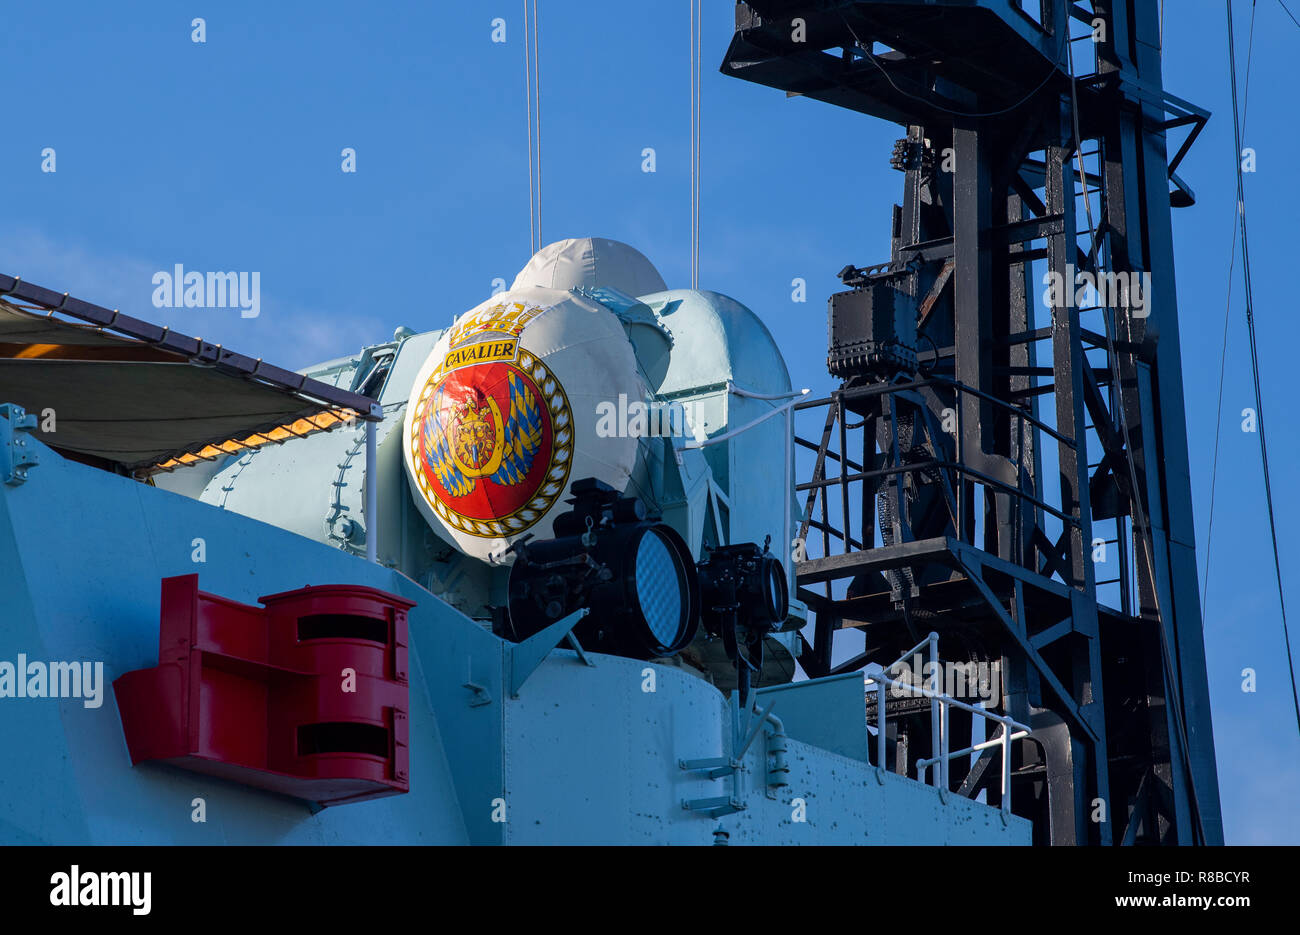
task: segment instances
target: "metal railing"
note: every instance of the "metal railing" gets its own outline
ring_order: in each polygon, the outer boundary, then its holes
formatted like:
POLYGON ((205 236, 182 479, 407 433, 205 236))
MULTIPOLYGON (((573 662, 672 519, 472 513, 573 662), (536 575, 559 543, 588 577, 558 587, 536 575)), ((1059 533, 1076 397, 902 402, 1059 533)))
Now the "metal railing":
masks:
POLYGON ((964 702, 943 693, 940 689, 938 634, 932 631, 925 639, 907 651, 879 673, 864 673, 867 690, 876 693, 876 765, 882 769, 886 768, 886 688, 931 700, 931 728, 932 752, 938 747, 937 755, 916 761, 917 779, 950 792, 948 763, 953 759, 1001 746, 1002 750, 1001 781, 1001 811, 1009 814, 1011 806, 1011 742, 1029 736, 1031 729, 1013 719, 964 702), (998 724, 1001 729, 999 735, 989 740, 954 751, 950 750, 949 712, 953 706, 998 724), (930 688, 924 688, 883 675, 896 667, 924 648, 928 648, 929 679, 930 688), (936 764, 939 768, 931 772, 930 768, 936 764))
POLYGON ((862 497, 873 497, 889 484, 900 485, 903 476, 937 471, 947 476, 950 493, 944 497, 957 537, 971 544, 979 544, 973 527, 978 515, 977 486, 1007 498, 1011 505, 1011 561, 1032 568, 1033 546, 1026 546, 1026 533, 1039 524, 1039 513, 1049 515, 1067 528, 1082 526, 1082 519, 1072 511, 1049 501, 1026 482, 1026 471, 1038 468, 1026 449, 1044 436, 1054 440, 1061 448, 1078 451, 1078 443, 1020 406, 941 374, 927 373, 901 383, 880 383, 839 389, 826 398, 798 400, 792 407, 796 413, 825 408, 829 410, 820 442, 796 435, 794 445, 819 453, 819 466, 811 480, 796 485, 797 493, 807 493, 801 539, 811 527, 822 533, 823 554, 831 555, 831 539, 841 540, 845 552, 869 548, 875 529, 868 529, 865 508, 859 536, 853 535, 849 486, 863 483, 862 497), (873 397, 938 387, 954 395, 952 436, 954 457, 945 457, 934 441, 936 457, 914 462, 899 461, 885 450, 874 456, 874 439, 864 439, 863 461, 876 457, 884 459, 879 467, 855 461, 848 452, 848 430, 864 424, 846 425, 848 404, 873 397), (973 466, 967 457, 968 440, 964 439, 962 398, 967 395, 983 401, 1009 421, 1008 432, 1013 442, 1014 454, 1000 456, 1015 476, 1014 484, 973 466), (837 529, 830 521, 828 491, 839 487, 843 529, 837 529), (840 464, 838 475, 829 476, 820 457, 840 464), (840 451, 831 450, 831 431, 838 424, 840 451), (821 521, 813 516, 817 500, 821 500, 821 521))

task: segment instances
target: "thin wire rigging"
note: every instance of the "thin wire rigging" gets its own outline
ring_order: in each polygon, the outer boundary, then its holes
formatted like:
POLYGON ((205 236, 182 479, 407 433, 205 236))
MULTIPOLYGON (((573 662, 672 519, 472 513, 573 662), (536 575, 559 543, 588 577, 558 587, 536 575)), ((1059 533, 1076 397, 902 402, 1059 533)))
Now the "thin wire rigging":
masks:
MULTIPOLYGON (((1224 393, 1230 315, 1238 237, 1235 221, 1237 208, 1234 204, 1234 218, 1222 339, 1221 356, 1216 412, 1214 454, 1212 464, 1204 571, 1202 577, 1202 613, 1207 608, 1212 552, 1212 548, 1222 421, 1222 408, 1224 393)), ((1242 130, 1243 136, 1247 120, 1251 67, 1253 56, 1253 38, 1256 5, 1253 1, 1247 57, 1245 84, 1242 105, 1242 130)))
POLYGON ((699 265, 700 176, 701 126, 701 42, 702 0, 690 0, 690 199, 690 280, 692 289, 698 289, 699 265))
POLYGON ((541 133, 538 22, 536 0, 522 0, 523 8, 525 49, 526 105, 528 124, 529 216, 529 231, 530 255, 534 254, 542 247, 541 218, 541 133))
POLYGON ((1234 156, 1237 190, 1237 202, 1240 233, 1247 330, 1251 357, 1251 367, 1256 405, 1256 425, 1259 437, 1267 512, 1288 670, 1291 683, 1297 730, 1300 731, 1300 693, 1297 689, 1295 669, 1287 620, 1267 446, 1259 369, 1257 340, 1253 312, 1253 292, 1250 263, 1242 161, 1242 131, 1237 89, 1237 71, 1235 55, 1235 33, 1233 23, 1231 0, 1226 0, 1235 150, 1234 156))

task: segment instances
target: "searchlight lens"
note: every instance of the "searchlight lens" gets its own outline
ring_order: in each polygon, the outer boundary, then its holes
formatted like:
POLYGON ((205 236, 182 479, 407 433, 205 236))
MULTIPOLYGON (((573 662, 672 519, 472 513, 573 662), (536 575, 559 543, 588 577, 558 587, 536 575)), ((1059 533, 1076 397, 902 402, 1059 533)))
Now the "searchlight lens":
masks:
POLYGON ((654 641, 666 649, 677 645, 688 622, 689 599, 682 560, 661 531, 650 527, 640 538, 636 546, 634 590, 641 615, 654 641))
POLYGON ((788 591, 784 570, 777 559, 768 557, 764 562, 768 585, 768 610, 770 618, 774 626, 779 625, 785 620, 789 612, 788 591))
POLYGON ((515 641, 523 640, 581 608, 591 611, 574 627, 574 634, 586 649, 643 659, 673 655, 693 640, 701 614, 697 571, 685 541, 668 525, 645 519, 645 509, 638 501, 623 497, 607 485, 592 478, 573 483, 572 511, 556 518, 553 527, 557 538, 519 544, 509 580, 509 610, 499 634, 515 641))
POLYGON ((713 548, 706 559, 699 564, 705 624, 710 633, 719 634, 728 626, 738 626, 761 632, 780 629, 790 612, 785 572, 779 560, 766 549, 752 542, 713 548))

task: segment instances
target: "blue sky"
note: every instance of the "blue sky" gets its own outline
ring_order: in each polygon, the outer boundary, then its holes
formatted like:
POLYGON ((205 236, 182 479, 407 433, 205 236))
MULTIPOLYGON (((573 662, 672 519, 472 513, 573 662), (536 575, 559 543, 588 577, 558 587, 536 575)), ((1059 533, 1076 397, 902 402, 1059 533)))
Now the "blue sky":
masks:
MULTIPOLYGON (((497 276, 509 281, 528 257, 528 184, 522 21, 519 2, 423 3, 243 2, 11 3, 0 70, 7 96, 5 146, 0 149, 0 270, 296 368, 386 339, 397 325, 434 329, 487 297, 497 276), (179 263, 188 269, 260 271, 263 309, 255 320, 229 310, 153 309, 151 275, 179 263), (344 146, 357 150, 357 173, 339 171, 344 146), (207 42, 192 43, 190 21, 206 18, 207 42), (490 41, 494 17, 507 19, 507 42, 490 41), (45 147, 56 150, 56 173, 40 172, 45 147)), ((721 76, 716 69, 732 31, 732 2, 706 2, 704 35, 701 286, 732 295, 759 312, 784 350, 795 385, 826 391, 824 305, 841 266, 887 260, 889 211, 902 178, 887 166, 898 127, 721 76), (808 304, 790 302, 794 277, 808 280, 808 304)), ((574 0, 541 4, 543 239, 595 235, 625 240, 649 255, 672 287, 689 284, 689 3, 685 0, 654 6, 574 0), (656 173, 640 171, 645 147, 656 149, 656 173)), ((1300 843, 1300 746, 1291 706, 1265 515, 1257 436, 1241 432, 1241 409, 1253 405, 1239 280, 1232 305, 1206 627, 1207 652, 1226 832, 1232 843, 1300 843), (1242 669, 1257 670, 1258 691, 1242 692, 1242 669)), ((1204 565, 1219 370, 1235 196, 1224 9, 1219 0, 1178 0, 1166 15, 1168 89, 1213 111, 1213 120, 1179 171, 1199 195, 1198 205, 1174 213, 1187 411, 1200 562, 1204 565)), ((1300 417, 1288 389, 1288 348, 1300 339, 1293 295, 1294 153, 1300 150, 1294 93, 1300 33, 1275 0, 1258 0, 1246 143, 1258 151, 1258 172, 1247 176, 1257 323, 1279 529, 1300 524, 1293 478, 1300 451, 1300 417)), ((1295 540, 1282 534, 1283 575, 1298 618, 1295 540)), ((1242 69, 1252 4, 1236 0, 1242 69)))

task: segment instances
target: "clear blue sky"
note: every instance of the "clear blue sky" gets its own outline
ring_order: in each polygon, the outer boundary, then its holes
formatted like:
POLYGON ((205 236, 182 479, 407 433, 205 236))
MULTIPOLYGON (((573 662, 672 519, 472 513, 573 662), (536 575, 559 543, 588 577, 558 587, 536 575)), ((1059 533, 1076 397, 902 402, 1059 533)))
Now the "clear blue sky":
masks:
MULTIPOLYGON (((399 325, 433 329, 487 297, 495 276, 509 280, 528 258, 527 159, 522 25, 519 2, 236 2, 22 3, 8 0, 0 79, 6 89, 5 146, 0 149, 0 270, 297 368, 384 339, 399 325), (229 310, 154 310, 151 275, 179 263, 188 269, 260 271, 263 312, 250 321, 229 310), (340 172, 342 148, 357 149, 358 173, 340 172), (507 19, 507 43, 491 43, 492 18, 507 19), (207 19, 207 43, 190 42, 194 16, 207 19), (41 151, 56 150, 57 173, 41 173, 41 151)), ((887 260, 889 211, 902 178, 887 166, 897 127, 724 77, 716 69, 733 29, 731 0, 706 3, 701 286, 732 295, 759 312, 783 347, 795 385, 826 391, 824 305, 839 267, 887 260), (794 276, 808 280, 808 304, 789 301, 794 276)), ((543 237, 599 235, 629 241, 655 261, 671 286, 688 285, 689 5, 542 1, 543 237), (657 173, 640 171, 644 147, 656 149, 657 173)), ((1206 637, 1226 832, 1231 843, 1300 843, 1300 745, 1291 709, 1263 501, 1257 436, 1241 432, 1241 409, 1253 405, 1239 281, 1231 316, 1206 637), (1258 692, 1240 690, 1246 667, 1257 671, 1258 692)), ((1200 196, 1197 206, 1174 212, 1189 434, 1202 568, 1235 190, 1223 2, 1177 0, 1166 14, 1166 86, 1215 115, 1180 171, 1200 196)), ((1246 143, 1258 151, 1258 172, 1247 177, 1261 361, 1280 529, 1300 526, 1294 481, 1300 449, 1300 415, 1287 391, 1300 331, 1293 297, 1297 80, 1300 33, 1275 0, 1258 0, 1246 143)), ((1295 536, 1283 533, 1281 561, 1297 621, 1300 617, 1295 536)), ((1236 0, 1243 69, 1251 3, 1236 0)))

